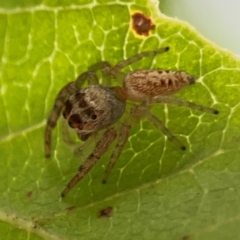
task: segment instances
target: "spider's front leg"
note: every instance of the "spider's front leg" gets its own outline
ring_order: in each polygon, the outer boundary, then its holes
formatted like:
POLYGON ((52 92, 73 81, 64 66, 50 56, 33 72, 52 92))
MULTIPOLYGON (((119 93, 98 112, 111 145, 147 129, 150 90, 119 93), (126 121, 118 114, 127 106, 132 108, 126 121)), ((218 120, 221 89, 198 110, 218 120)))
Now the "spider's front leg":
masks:
POLYGON ((77 86, 76 86, 75 82, 70 82, 62 88, 60 92, 58 94, 55 100, 53 108, 48 118, 46 127, 45 132, 45 155, 46 157, 50 157, 51 153, 51 138, 52 130, 56 125, 59 118, 62 110, 64 106, 64 103, 67 97, 72 94, 77 90, 77 86))
POLYGON ((108 149, 109 147, 116 137, 117 136, 115 131, 114 128, 110 128, 106 130, 102 137, 96 145, 96 146, 92 154, 89 155, 89 156, 83 163, 79 168, 77 173, 70 181, 62 192, 61 195, 63 197, 80 181, 92 168, 98 161, 101 157, 108 149))
POLYGON ((117 140, 117 144, 110 158, 110 160, 106 168, 103 178, 102 183, 106 183, 106 182, 111 171, 119 158, 120 155, 128 139, 131 128, 131 126, 126 120, 122 125, 121 130, 120 128, 120 133, 117 140))
POLYGON ((104 82, 104 85, 110 86, 111 84, 111 65, 106 61, 100 61, 102 62, 97 62, 99 63, 94 64, 88 68, 90 70, 88 71, 93 71, 95 72, 99 70, 100 70, 102 74, 102 78, 104 82))
POLYGON ((58 94, 55 100, 53 108, 48 118, 46 127, 45 132, 45 139, 44 143, 45 149, 45 155, 46 157, 50 157, 51 153, 51 140, 52 130, 56 125, 61 113, 65 103, 68 97, 75 93, 76 91, 80 90, 83 84, 86 80, 91 84, 91 83, 95 83, 98 81, 95 73, 90 71, 87 71, 78 76, 77 80, 69 83, 62 88, 58 94))
POLYGON ((154 51, 148 51, 142 52, 131 57, 127 59, 120 62, 113 67, 112 67, 111 71, 113 75, 116 75, 121 69, 126 67, 127 66, 140 60, 145 57, 154 56, 155 56, 162 53, 167 52, 169 49, 169 47, 165 47, 154 51))

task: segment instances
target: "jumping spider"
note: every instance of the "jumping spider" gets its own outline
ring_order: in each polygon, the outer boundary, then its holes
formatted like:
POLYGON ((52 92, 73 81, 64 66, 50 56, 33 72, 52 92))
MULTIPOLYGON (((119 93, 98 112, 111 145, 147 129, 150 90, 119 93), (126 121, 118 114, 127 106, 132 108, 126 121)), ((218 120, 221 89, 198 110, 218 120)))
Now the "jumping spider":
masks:
POLYGON ((156 103, 161 103, 187 107, 214 114, 218 114, 217 110, 199 105, 183 100, 174 97, 173 94, 185 87, 195 82, 195 78, 187 73, 182 71, 161 70, 157 69, 153 70, 139 70, 131 72, 127 74, 120 72, 121 69, 148 56, 154 56, 168 51, 170 47, 167 47, 152 51, 143 52, 120 62, 116 65, 112 67, 108 62, 99 62, 90 67, 88 71, 81 74, 74 82, 70 82, 61 89, 57 96, 52 110, 47 122, 45 133, 45 153, 46 157, 50 157, 51 147, 51 136, 52 130, 56 125, 62 111, 69 126, 75 130, 78 136, 82 141, 86 141, 91 135, 101 130, 106 129, 101 138, 96 144, 95 148, 79 168, 76 174, 67 185, 61 194, 63 198, 91 169, 108 149, 117 137, 117 142, 114 150, 111 156, 102 181, 105 183, 123 148, 128 139, 132 123, 129 119, 125 119, 121 126, 120 131, 117 132, 113 125, 123 114, 125 110, 126 100, 133 101, 133 106, 130 111, 131 115, 140 118, 144 117, 153 123, 165 136, 182 150, 186 149, 184 145, 165 127, 164 123, 150 112, 151 106, 156 103), (99 69, 101 71, 103 79, 107 85, 99 85, 96 73, 99 69), (122 87, 110 85, 112 78, 123 83, 122 87), (88 79, 88 87, 82 89, 82 85, 88 79), (137 106, 134 102, 140 103, 137 106))

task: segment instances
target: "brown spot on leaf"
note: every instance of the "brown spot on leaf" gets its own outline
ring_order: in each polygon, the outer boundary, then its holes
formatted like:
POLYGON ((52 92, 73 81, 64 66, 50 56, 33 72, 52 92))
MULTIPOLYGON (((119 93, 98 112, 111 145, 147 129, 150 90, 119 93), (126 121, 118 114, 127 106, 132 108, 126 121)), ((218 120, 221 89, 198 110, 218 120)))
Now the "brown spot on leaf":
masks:
POLYGON ((110 207, 106 207, 106 208, 99 211, 97 216, 100 218, 104 218, 103 217, 107 218, 111 217, 113 212, 113 208, 109 206, 110 207))
POLYGON ((145 14, 139 13, 134 13, 132 16, 132 27, 135 32, 140 35, 148 36, 150 31, 155 29, 155 25, 152 23, 151 19, 144 15, 145 14))
POLYGON ((192 238, 188 235, 184 235, 181 239, 182 240, 190 240, 192 238))
POLYGON ((26 193, 26 197, 29 198, 31 198, 33 193, 34 192, 30 191, 26 193))
POLYGON ((75 206, 71 206, 69 207, 68 207, 64 210, 68 211, 71 211, 75 209, 77 207, 75 206))

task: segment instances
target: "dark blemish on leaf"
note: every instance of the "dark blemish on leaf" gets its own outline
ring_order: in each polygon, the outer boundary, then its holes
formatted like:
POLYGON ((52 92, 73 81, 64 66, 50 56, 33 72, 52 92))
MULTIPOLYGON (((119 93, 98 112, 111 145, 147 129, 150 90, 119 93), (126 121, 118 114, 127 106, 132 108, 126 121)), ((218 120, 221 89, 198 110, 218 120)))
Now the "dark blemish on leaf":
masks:
POLYGON ((32 224, 33 229, 38 229, 39 227, 38 221, 37 221, 35 217, 30 218, 32 219, 33 225, 32 224))
POLYGON ((132 27, 135 32, 139 35, 141 35, 148 36, 150 31, 155 29, 155 25, 152 23, 151 19, 145 16, 144 14, 140 13, 134 13, 132 16, 132 27))
POLYGON ((185 151, 187 149, 185 148, 187 147, 183 146, 182 145, 181 150, 185 151))
POLYGON ((71 206, 69 207, 68 207, 64 210, 68 211, 71 211, 75 209, 77 207, 75 206, 71 206))
POLYGON ((37 221, 35 223, 34 221, 33 229, 39 229, 40 228, 37 221))
POLYGON ((26 197, 29 198, 31 198, 33 193, 34 192, 30 191, 26 193, 26 197))
POLYGON ((180 239, 183 240, 190 240, 191 239, 190 235, 185 235, 180 239))
POLYGON ((97 215, 99 219, 100 218, 104 218, 102 217, 109 218, 111 217, 113 212, 113 208, 111 207, 107 207, 107 208, 100 210, 97 215))

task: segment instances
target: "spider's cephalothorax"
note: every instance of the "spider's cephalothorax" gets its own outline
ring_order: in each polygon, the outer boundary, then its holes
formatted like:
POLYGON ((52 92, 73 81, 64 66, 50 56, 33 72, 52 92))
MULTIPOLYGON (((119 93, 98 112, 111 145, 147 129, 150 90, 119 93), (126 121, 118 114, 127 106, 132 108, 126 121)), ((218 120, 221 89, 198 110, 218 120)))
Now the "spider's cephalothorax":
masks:
POLYGON ((61 89, 56 98, 54 106, 48 119, 45 134, 45 153, 46 157, 50 157, 51 147, 51 133, 56 124, 59 117, 62 112, 70 127, 75 129, 78 136, 81 140, 86 141, 90 135, 95 133, 101 130, 106 129, 101 138, 97 143, 93 151, 79 168, 77 173, 70 181, 62 192, 62 197, 66 195, 91 169, 108 149, 112 143, 117 137, 117 142, 106 169, 104 175, 102 182, 106 182, 110 172, 118 159, 128 138, 132 123, 130 116, 126 117, 118 132, 114 124, 123 114, 125 110, 126 99, 132 101, 132 107, 129 114, 139 118, 145 118, 153 123, 155 127, 162 131, 165 136, 183 151, 187 148, 165 127, 164 123, 150 112, 151 106, 156 103, 162 103, 188 107, 213 114, 218 114, 217 110, 199 105, 180 99, 174 97, 173 94, 185 87, 195 82, 195 78, 184 71, 176 71, 155 69, 153 70, 139 70, 124 74, 119 70, 147 56, 153 56, 168 51, 168 47, 153 51, 143 52, 123 61, 112 67, 108 62, 100 62, 90 67, 88 71, 80 75, 75 82, 69 83, 61 89), (98 69, 102 72, 103 78, 107 85, 99 85, 97 77, 95 73, 98 69), (106 86, 109 84, 111 79, 122 80, 121 86, 106 86), (89 87, 82 89, 81 87, 87 79, 89 82, 89 87), (138 101, 138 105, 133 103, 138 101))
POLYGON ((77 132, 81 134, 87 134, 101 130, 111 125, 117 121, 122 115, 125 109, 125 101, 117 96, 115 89, 116 88, 99 85, 92 85, 84 89, 77 91, 67 99, 64 105, 63 115, 67 120, 70 127, 76 129, 77 132))

